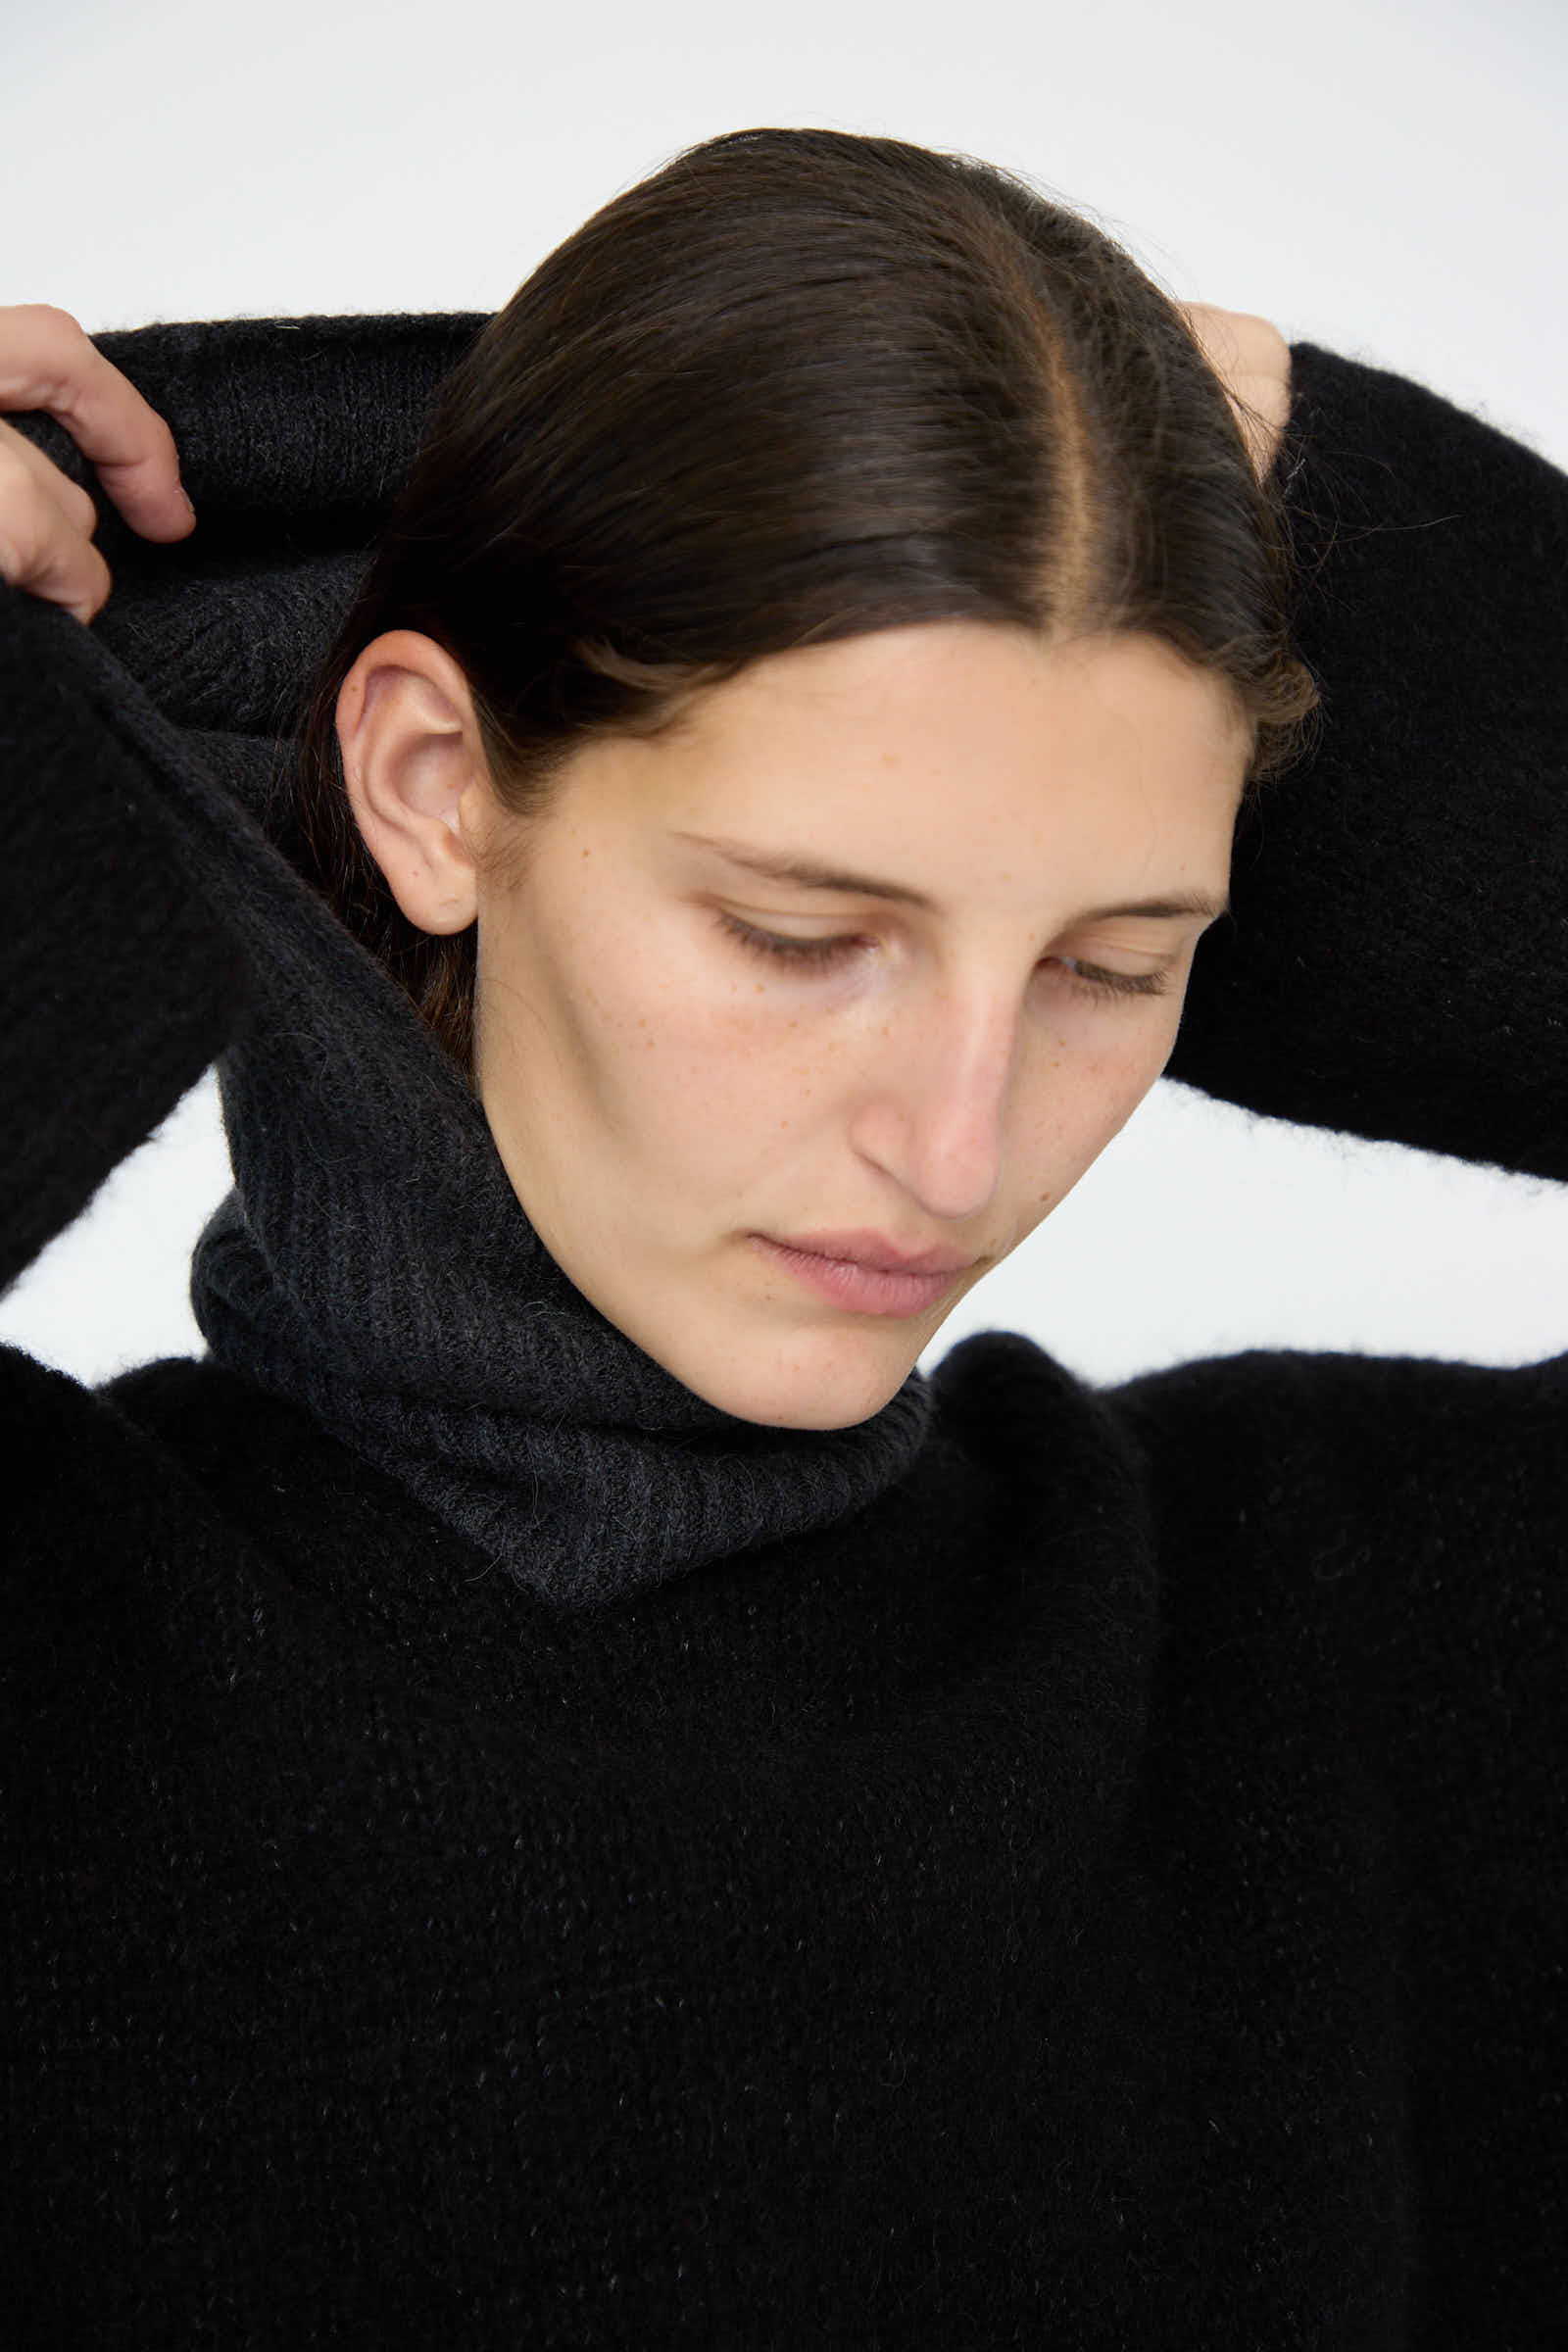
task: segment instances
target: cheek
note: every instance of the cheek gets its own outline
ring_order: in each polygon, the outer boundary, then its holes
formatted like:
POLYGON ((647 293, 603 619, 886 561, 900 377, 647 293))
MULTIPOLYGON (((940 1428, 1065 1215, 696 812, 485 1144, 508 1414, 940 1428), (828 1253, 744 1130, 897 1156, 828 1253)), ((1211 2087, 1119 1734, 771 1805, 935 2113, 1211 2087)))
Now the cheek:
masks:
POLYGON ((629 956, 612 938, 603 940, 600 953, 580 958, 577 982, 562 1014, 569 1026, 569 1057, 598 1123, 648 1172, 656 1162, 674 1171, 697 1166, 720 1187, 772 1160, 830 1114, 842 1090, 844 1052, 819 1021, 783 1004, 778 992, 743 973, 721 976, 679 935, 662 956, 651 952, 629 956))
POLYGON ((1064 1020, 1051 1038, 1031 1078, 1019 1169, 1024 1220, 1019 1239, 1063 1199, 1123 1127, 1160 1076, 1173 1045, 1178 1014, 1174 1010, 1166 1020, 1140 1024, 1136 1033, 1103 1039, 1104 1019, 1064 1020))

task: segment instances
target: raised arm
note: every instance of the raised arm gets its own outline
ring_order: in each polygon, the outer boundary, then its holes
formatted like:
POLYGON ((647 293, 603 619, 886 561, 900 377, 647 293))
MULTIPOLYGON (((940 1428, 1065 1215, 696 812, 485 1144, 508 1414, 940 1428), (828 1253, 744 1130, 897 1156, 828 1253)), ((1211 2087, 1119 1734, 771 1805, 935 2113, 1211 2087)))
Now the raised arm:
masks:
POLYGON ((1296 637, 1322 689, 1321 737, 1312 755, 1256 793, 1238 832, 1231 923, 1211 933, 1201 949, 1170 1074, 1269 1114, 1562 1178, 1568 1168, 1568 479, 1539 456, 1419 385, 1304 344, 1294 348, 1286 493, 1300 573, 1296 637))
MULTIPOLYGON (((0 1288, 12 1282, 50 1238, 75 1217, 116 1163, 149 1135, 223 1044, 243 988, 242 958, 180 864, 172 833, 151 802, 143 768, 111 715, 110 668, 84 626, 109 595, 109 571, 93 544, 94 502, 20 433, 0 420, 0 778, 7 854, 0 879, 0 916, 7 945, 7 1018, 0 1032, 0 1288)), ((169 428, 63 312, 33 307, 0 312, 0 407, 49 411, 71 431, 129 525, 148 539, 176 540, 193 527, 169 428)))

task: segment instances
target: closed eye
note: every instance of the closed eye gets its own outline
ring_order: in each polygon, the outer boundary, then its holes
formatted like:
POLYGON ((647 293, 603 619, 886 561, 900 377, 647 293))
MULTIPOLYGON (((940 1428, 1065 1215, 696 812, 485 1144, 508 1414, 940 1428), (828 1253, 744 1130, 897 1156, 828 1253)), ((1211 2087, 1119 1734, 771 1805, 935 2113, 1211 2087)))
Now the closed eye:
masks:
POLYGON ((724 910, 717 910, 717 919, 728 934, 759 955, 804 967, 829 965, 847 960, 852 954, 863 948, 866 943, 859 935, 835 935, 806 938, 775 934, 746 922, 724 910))
MULTIPOLYGON (((750 952, 800 970, 823 969, 844 963, 866 947, 867 941, 859 934, 802 937, 769 932, 721 909, 715 910, 722 929, 750 952)), ((1158 997, 1168 993, 1168 975, 1160 969, 1136 973, 1100 966, 1078 957, 1047 957, 1041 969, 1058 968, 1079 991, 1097 998, 1158 997)))
POLYGON ((1138 973, 1119 971, 1091 964, 1080 958, 1056 957, 1048 960, 1066 971, 1072 980, 1094 995, 1158 997, 1168 992, 1168 975, 1160 969, 1138 973))

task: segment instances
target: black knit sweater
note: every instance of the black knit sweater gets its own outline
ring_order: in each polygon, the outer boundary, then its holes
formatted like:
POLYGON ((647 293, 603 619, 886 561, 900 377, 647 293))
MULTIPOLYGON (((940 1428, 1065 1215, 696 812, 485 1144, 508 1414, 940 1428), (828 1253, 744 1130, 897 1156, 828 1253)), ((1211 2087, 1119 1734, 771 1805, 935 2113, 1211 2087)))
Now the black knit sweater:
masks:
MULTIPOLYGON (((0 1349, 5 1547, 5 2306, 10 2340, 34 2345, 595 2345, 1496 2348, 1558 2345, 1568 2325, 1564 1764, 1568 1372, 1254 1353, 1093 1394, 1022 1340, 987 1339, 947 1359, 912 1456, 836 1517, 564 1612, 495 1562, 367 1452, 216 1361, 152 1365, 95 1391, 0 1349)), ((1322 748, 1260 801, 1238 851, 1235 925, 1204 944, 1175 1069, 1256 1108, 1568 1177, 1563 1003, 1568 995, 1568 482, 1422 389, 1303 346, 1296 353, 1301 645, 1325 687, 1322 748)), ((0 593, 6 1020, 0 1032, 0 1276, 18 1273, 217 1054, 241 1053, 266 983, 191 824, 191 756, 243 785, 269 713, 235 707, 236 646, 320 634, 434 383, 472 322, 356 320, 103 338, 172 421, 204 528, 184 554, 111 543, 121 590, 96 630, 0 593)))

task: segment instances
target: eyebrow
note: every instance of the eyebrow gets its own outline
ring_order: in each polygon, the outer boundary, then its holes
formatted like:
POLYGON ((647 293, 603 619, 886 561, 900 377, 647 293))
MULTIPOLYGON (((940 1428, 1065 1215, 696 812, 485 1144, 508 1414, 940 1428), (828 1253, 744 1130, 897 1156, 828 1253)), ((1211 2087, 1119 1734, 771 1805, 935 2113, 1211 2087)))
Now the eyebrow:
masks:
MULTIPOLYGON (((935 901, 906 885, 823 865, 786 854, 773 855, 710 837, 681 831, 676 837, 712 852, 731 864, 772 880, 803 889, 872 898, 929 912, 935 910, 935 901)), ((1070 919, 1075 925, 1127 917, 1155 920, 1194 916, 1214 920, 1228 912, 1228 901, 1200 894, 1177 895, 1081 910, 1070 919)))

